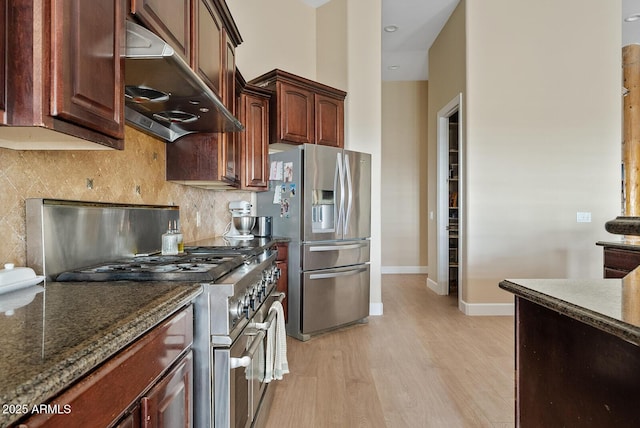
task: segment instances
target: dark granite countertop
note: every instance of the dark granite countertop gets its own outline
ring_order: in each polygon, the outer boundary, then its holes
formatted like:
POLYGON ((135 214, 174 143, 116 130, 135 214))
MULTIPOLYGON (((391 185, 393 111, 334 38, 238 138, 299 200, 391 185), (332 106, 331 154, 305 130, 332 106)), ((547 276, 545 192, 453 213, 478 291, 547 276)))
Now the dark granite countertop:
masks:
POLYGON ((640 251, 640 238, 636 237, 631 239, 627 238, 614 241, 600 241, 596 242, 596 245, 599 246, 610 248, 626 249, 629 250, 640 251))
MULTIPOLYGON (((139 282, 119 281, 104 283, 64 283, 50 282, 0 295, 0 405, 25 405, 29 407, 44 403, 193 300, 203 291, 200 286, 187 282, 139 282), (20 299, 24 306, 16 307, 20 299)), ((0 426, 5 426, 23 417, 7 408, 0 415, 0 426)))
MULTIPOLYGON (((189 282, 146 282, 119 281, 115 282, 47 282, 21 290, 0 295, 0 405, 32 406, 42 404, 85 375, 197 297, 202 291, 201 287, 189 282)), ((252 248, 257 254, 279 242, 289 242, 288 238, 273 237, 244 240, 214 237, 188 243, 189 246, 227 246, 252 248)), ((0 411, 0 426, 7 426, 25 415, 0 411)))
POLYGON ((523 298, 563 314, 625 340, 640 347, 640 267, 621 279, 508 279, 499 283, 500 288, 512 292, 518 297, 523 298))

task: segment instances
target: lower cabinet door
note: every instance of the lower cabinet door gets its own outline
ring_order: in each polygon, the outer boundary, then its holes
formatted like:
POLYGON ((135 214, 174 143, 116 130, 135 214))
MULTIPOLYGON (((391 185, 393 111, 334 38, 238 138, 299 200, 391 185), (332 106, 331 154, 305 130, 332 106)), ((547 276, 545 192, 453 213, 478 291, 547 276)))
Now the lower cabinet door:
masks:
POLYGON ((303 272, 302 295, 302 333, 307 334, 328 329, 353 322, 367 317, 369 313, 370 275, 370 266, 365 264, 338 268, 303 272))
POLYGON ((122 419, 119 423, 115 425, 115 428, 138 428, 143 426, 140 417, 140 405, 138 404, 135 408, 122 419))
POLYGON ((191 350, 169 373, 142 398, 140 403, 142 426, 152 428, 187 428, 192 427, 193 404, 191 395, 192 391, 193 361, 191 350))

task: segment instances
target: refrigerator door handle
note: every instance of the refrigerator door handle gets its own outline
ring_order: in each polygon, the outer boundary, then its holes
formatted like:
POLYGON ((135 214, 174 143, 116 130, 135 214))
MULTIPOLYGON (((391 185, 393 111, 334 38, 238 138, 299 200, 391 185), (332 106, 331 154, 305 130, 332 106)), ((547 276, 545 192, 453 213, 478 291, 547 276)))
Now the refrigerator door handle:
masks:
POLYGON ((360 267, 362 268, 351 269, 351 270, 329 273, 322 273, 312 274, 308 277, 312 280, 315 279, 324 279, 333 278, 358 274, 367 270, 367 267, 360 267))
POLYGON ((340 195, 339 203, 336 207, 334 203, 334 218, 336 219, 336 223, 335 230, 340 231, 344 226, 342 225, 344 220, 344 174, 343 163, 341 153, 337 153, 336 158, 336 172, 334 182, 334 196, 336 191, 339 187, 340 195))
POLYGON ((346 236, 349 231, 349 223, 351 215, 353 200, 353 187, 348 154, 345 154, 345 162, 344 162, 347 187, 347 205, 344 223, 344 235, 346 236))

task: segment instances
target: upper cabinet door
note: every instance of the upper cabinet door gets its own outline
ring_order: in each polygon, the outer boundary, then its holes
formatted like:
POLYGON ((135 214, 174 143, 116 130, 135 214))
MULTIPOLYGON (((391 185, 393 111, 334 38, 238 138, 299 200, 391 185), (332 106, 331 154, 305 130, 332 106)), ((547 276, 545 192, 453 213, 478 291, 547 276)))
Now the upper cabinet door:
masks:
POLYGON ((318 94, 315 94, 315 110, 316 114, 315 121, 315 128, 316 144, 329 146, 343 148, 344 144, 344 101, 318 94))
POLYGON ((222 100, 226 107, 233 113, 237 113, 236 105, 235 76, 235 47, 225 31, 223 39, 225 48, 224 52, 223 65, 224 72, 223 81, 223 93, 222 100))
POLYGON ((131 13, 137 16, 146 26, 157 34, 174 48, 179 55, 183 57, 187 63, 191 64, 191 14, 191 0, 131 0, 131 13))
POLYGON ((268 111, 269 101, 269 97, 250 94, 243 94, 241 97, 240 110, 241 108, 241 119, 245 125, 245 129, 241 134, 243 141, 242 151, 243 155, 243 164, 244 171, 242 179, 242 187, 246 189, 255 190, 266 190, 268 187, 268 161, 269 157, 268 148, 268 131, 269 127, 268 123, 269 117, 268 111))
POLYGON ((124 24, 124 2, 120 0, 95 0, 90 2, 79 0, 52 0, 52 42, 51 59, 52 64, 51 106, 51 115, 82 125, 86 127, 117 138, 124 138, 124 56, 125 37, 124 24))
POLYGON ((270 124, 271 130, 270 143, 304 144, 308 143, 341 148, 344 146, 344 101, 347 94, 343 91, 278 69, 275 69, 254 79, 250 83, 258 87, 267 89, 273 93, 270 104, 270 124))
POLYGON ((277 82, 277 97, 279 105, 277 108, 277 114, 279 125, 277 129, 278 135, 276 141, 282 141, 301 144, 315 142, 314 135, 314 94, 310 91, 298 86, 282 82, 277 82))
POLYGON ((226 103, 224 99, 223 84, 224 75, 223 68, 223 55, 225 51, 224 40, 224 32, 222 22, 218 14, 213 8, 209 1, 205 0, 198 0, 198 11, 196 35, 195 42, 197 55, 195 57, 195 69, 198 74, 217 95, 226 103))

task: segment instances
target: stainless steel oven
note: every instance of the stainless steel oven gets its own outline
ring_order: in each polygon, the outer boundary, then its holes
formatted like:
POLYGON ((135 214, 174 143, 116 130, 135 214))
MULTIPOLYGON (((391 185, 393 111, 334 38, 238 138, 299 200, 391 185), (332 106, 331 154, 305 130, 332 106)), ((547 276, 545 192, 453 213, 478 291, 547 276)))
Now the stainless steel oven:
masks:
POLYGON ((179 218, 178 207, 124 205, 55 200, 31 199, 27 201, 27 257, 30 265, 49 279, 60 281, 175 281, 188 282, 203 290, 194 303, 194 338, 193 345, 194 365, 193 388, 194 411, 193 426, 199 428, 218 428, 260 426, 270 389, 264 381, 265 327, 270 307, 276 299, 283 298, 275 290, 279 271, 275 263, 276 251, 265 249, 263 240, 256 240, 257 246, 214 239, 205 246, 185 247, 185 254, 167 256, 157 255, 167 222, 179 218))
MULTIPOLYGON (((275 343, 268 343, 266 333, 270 327, 277 323, 277 312, 271 309, 276 301, 281 304, 285 296, 285 293, 273 292, 254 318, 254 328, 259 329, 261 334, 256 334, 252 339, 252 343, 256 344, 257 356, 254 360, 252 383, 252 404, 253 410, 254 426, 263 426, 267 412, 262 411, 269 408, 272 397, 272 390, 268 388, 270 381, 265 379, 267 372, 266 364, 267 360, 266 356, 269 346, 273 347, 275 343)), ((278 270, 277 275, 281 274, 278 270)))
POLYGON ((213 348, 214 383, 215 422, 214 426, 242 428, 247 427, 258 427, 264 425, 266 413, 262 410, 269 409, 272 397, 272 391, 268 389, 269 383, 265 382, 267 346, 273 346, 267 343, 266 333, 270 325, 276 321, 275 316, 276 312, 269 310, 274 301, 282 301, 284 294, 275 291, 270 294, 261 307, 249 321, 242 333, 234 342, 230 348, 213 348))
POLYGON ((267 321, 269 310, 275 300, 282 300, 284 295, 276 291, 276 283, 280 272, 275 264, 276 252, 269 250, 247 260, 247 262, 213 284, 204 284, 204 293, 196 300, 196 325, 194 343, 195 356, 205 353, 211 357, 206 361, 196 359, 194 382, 195 388, 195 426, 221 428, 261 426, 262 420, 258 417, 269 404, 269 387, 264 382, 267 321))

